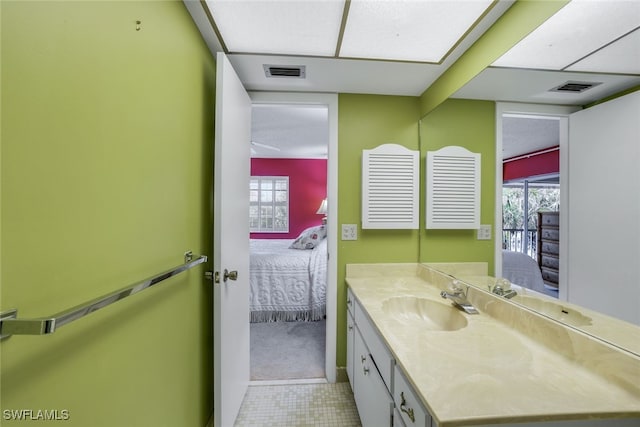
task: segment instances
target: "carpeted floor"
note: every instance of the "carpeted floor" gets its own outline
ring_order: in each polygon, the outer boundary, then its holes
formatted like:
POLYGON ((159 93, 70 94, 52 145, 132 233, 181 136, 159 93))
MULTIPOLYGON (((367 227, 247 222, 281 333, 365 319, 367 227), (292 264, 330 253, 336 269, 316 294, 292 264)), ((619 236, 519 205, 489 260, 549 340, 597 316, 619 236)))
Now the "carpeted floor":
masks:
POLYGON ((251 341, 250 345, 251 367, 251 380, 279 380, 325 378, 325 320, 313 322, 279 322, 251 323, 251 341))

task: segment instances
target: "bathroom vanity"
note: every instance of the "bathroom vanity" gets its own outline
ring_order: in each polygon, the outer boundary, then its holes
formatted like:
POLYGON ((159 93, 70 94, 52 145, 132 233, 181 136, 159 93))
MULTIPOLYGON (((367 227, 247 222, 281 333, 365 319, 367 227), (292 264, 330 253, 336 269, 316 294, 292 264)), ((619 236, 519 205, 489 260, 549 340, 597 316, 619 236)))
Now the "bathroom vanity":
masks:
POLYGON ((347 266, 347 372, 363 426, 440 427, 473 425, 482 426, 532 426, 551 427, 640 426, 640 356, 617 348, 488 292, 472 287, 464 288, 466 299, 478 310, 479 314, 467 314, 439 295, 451 285, 452 277, 424 265, 414 264, 352 264, 347 266))

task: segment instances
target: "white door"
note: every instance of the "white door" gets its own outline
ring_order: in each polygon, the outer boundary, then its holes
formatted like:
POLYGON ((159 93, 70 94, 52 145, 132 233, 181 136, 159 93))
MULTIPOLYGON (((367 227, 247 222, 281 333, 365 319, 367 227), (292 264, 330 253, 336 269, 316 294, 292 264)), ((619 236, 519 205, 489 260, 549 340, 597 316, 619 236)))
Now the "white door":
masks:
POLYGON ((219 52, 217 59, 215 128, 213 248, 214 271, 219 274, 219 283, 214 283, 214 423, 216 427, 232 427, 248 386, 250 372, 249 355, 250 346, 249 309, 249 202, 251 101, 227 57, 219 52), (225 269, 229 273, 225 280, 225 269))

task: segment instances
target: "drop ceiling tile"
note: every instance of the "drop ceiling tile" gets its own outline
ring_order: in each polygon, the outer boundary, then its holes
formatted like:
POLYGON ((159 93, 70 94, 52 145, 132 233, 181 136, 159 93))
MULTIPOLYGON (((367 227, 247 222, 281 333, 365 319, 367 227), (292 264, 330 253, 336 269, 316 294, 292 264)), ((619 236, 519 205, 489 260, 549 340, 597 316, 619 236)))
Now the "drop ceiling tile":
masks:
POLYGON ((573 0, 500 58, 492 64, 493 66, 537 69, 560 70, 576 62, 640 26, 640 2, 615 0, 605 1, 581 0, 573 0))
POLYGON ((400 0, 386 1, 352 0, 350 6, 340 52, 341 57, 407 61, 430 62, 436 63, 441 61, 491 5, 492 0, 454 1, 428 1, 400 0))
POLYGON ((285 1, 281 0, 263 1, 247 1, 207 0, 206 2, 227 48, 229 52, 292 55, 333 56, 336 48, 344 7, 344 0, 316 1, 285 1))
POLYGON ((569 71, 599 72, 606 73, 635 74, 640 74, 640 29, 630 34, 582 60, 565 69, 569 71))

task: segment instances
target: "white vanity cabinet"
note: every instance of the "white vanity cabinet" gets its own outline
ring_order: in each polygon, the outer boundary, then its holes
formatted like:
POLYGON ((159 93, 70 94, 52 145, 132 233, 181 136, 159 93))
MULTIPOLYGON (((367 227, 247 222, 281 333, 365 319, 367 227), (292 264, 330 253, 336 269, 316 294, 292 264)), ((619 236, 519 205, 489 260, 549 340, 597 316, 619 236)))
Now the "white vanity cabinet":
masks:
POLYGON ((346 368, 348 379, 353 391, 354 388, 353 376, 354 372, 354 341, 356 332, 355 328, 354 313, 354 298, 350 288, 347 291, 347 353, 346 368))
POLYGON ((415 394, 413 389, 409 384, 400 368, 396 364, 394 372, 394 378, 393 395, 396 408, 396 412, 401 418, 405 427, 431 427, 431 418, 426 409, 424 409, 419 399, 415 394))
MULTIPOLYGON (((354 310, 354 318, 356 327, 362 336, 370 355, 387 390, 391 393, 393 371, 395 363, 390 351, 379 335, 376 328, 371 322, 366 312, 356 299, 354 310)), ((357 363, 357 358, 354 363, 357 363)))
POLYGON ((394 414, 392 427, 406 427, 406 426, 402 420, 401 414, 400 413, 397 408, 394 410, 394 414))
MULTIPOLYGON (((380 266, 377 277, 372 265, 347 265, 347 283, 350 302, 347 316, 354 324, 349 349, 354 397, 363 427, 451 427, 455 426, 516 427, 640 427, 640 388, 633 374, 640 372, 637 357, 496 296, 470 287, 471 297, 481 313, 472 316, 457 312, 440 298, 440 288, 422 277, 440 280, 434 270, 391 264, 380 266), (454 314, 465 318, 466 326, 460 330, 446 331, 430 327, 413 315, 405 317, 405 312, 438 319, 454 314), (514 381, 514 374, 533 369, 546 375, 521 375, 514 381), (421 301, 420 310, 408 303, 412 299, 421 301), (533 325, 546 334, 529 334, 533 325), (546 397, 544 406, 536 397, 541 395, 546 397), (482 395, 484 389, 491 391, 487 396, 482 395), (469 357, 469 364, 459 359, 469 357), (495 359, 505 362, 496 365, 495 359)), ((442 283, 448 283, 450 276, 442 276, 442 283)))
POLYGON ((363 427, 431 427, 431 418, 407 380, 401 368, 396 364, 391 352, 382 339, 363 308, 348 288, 347 295, 347 372, 363 427))
POLYGON ((393 410, 393 401, 377 369, 373 359, 359 331, 356 330, 354 348, 355 352, 354 381, 353 387, 354 393, 354 397, 362 425, 368 427, 386 427, 391 426, 393 410))
POLYGON ((351 290, 348 287, 347 292, 347 301, 346 299, 347 309, 348 313, 352 316, 354 316, 354 313, 355 299, 351 290))
POLYGON ((392 427, 394 406, 391 388, 394 362, 391 354, 384 344, 362 308, 352 294, 348 290, 347 303, 347 371, 362 425, 368 427, 392 427))

